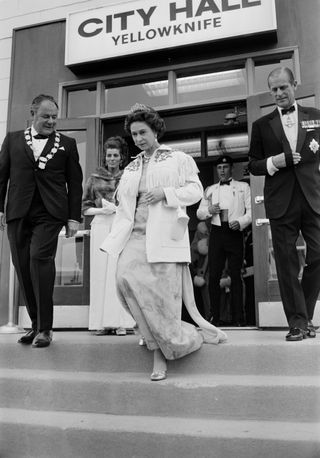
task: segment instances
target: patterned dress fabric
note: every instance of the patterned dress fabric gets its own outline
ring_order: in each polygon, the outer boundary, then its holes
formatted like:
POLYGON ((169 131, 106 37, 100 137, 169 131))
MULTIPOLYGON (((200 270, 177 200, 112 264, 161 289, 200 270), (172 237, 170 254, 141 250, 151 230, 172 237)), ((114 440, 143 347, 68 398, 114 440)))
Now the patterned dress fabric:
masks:
MULTIPOLYGON (((160 348, 166 358, 170 360, 180 358, 200 348, 204 340, 202 334, 192 325, 181 320, 183 270, 188 268, 186 263, 173 263, 166 262, 148 263, 146 255, 146 225, 148 214, 148 207, 145 200, 146 188, 146 164, 144 164, 139 190, 133 230, 127 243, 119 258, 117 273, 117 285, 119 294, 124 306, 127 306, 136 322, 149 350, 154 350, 160 348)), ((193 291, 189 291, 192 296, 193 291)))

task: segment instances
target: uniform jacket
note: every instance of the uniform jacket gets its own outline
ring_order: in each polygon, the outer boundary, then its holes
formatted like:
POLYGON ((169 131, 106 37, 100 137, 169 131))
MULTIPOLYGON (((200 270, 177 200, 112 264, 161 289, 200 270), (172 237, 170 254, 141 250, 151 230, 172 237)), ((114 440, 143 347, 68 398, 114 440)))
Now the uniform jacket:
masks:
MULTIPOLYGON (((165 145, 161 145, 152 156, 148 165, 146 181, 148 191, 157 186, 163 187, 167 199, 149 206, 146 228, 146 252, 148 262, 190 262, 190 248, 187 224, 186 206, 194 204, 200 200, 203 194, 203 189, 199 179, 197 166, 191 157, 180 151, 175 151, 165 145)), ((100 248, 116 257, 123 249, 128 241, 133 227, 139 184, 142 172, 142 153, 140 153, 135 160, 126 167, 120 182, 117 195, 119 202, 114 223, 111 232, 100 248)))
MULTIPOLYGON (((230 186, 232 189, 232 199, 231 206, 228 213, 228 221, 239 221, 241 231, 250 224, 252 219, 251 212, 251 197, 250 188, 247 183, 238 181, 231 179, 230 186)), ((211 215, 208 210, 208 206, 219 203, 220 183, 215 184, 210 186, 205 190, 204 197, 201 202, 197 211, 197 216, 200 220, 204 220, 210 218, 213 225, 221 226, 221 222, 219 214, 211 215)))
MULTIPOLYGON (((35 161, 32 149, 26 142, 24 131, 16 132, 8 133, 4 140, 0 154, 0 211, 4 212, 5 199, 7 194, 6 217, 7 221, 23 217, 28 213, 36 187, 39 191, 47 211, 56 218, 64 222, 69 219, 80 221, 81 217, 82 182, 82 172, 79 162, 79 157, 75 140, 60 133, 60 144, 52 159, 48 160, 45 169, 39 169, 39 161, 35 161)), ((55 134, 51 134, 40 157, 44 157, 54 148, 55 134)))
POLYGON ((249 170, 254 175, 265 175, 264 198, 267 218, 278 218, 284 215, 289 205, 295 184, 297 180, 307 200, 315 212, 320 214, 320 185, 319 154, 320 133, 319 128, 309 127, 306 121, 315 120, 320 120, 320 111, 313 108, 302 107, 298 105, 298 135, 296 151, 301 154, 301 162, 294 167, 291 157, 291 149, 282 126, 278 109, 259 119, 253 123, 249 156, 249 170), (269 175, 267 169, 267 158, 285 152, 287 167, 282 168, 273 175, 269 175))

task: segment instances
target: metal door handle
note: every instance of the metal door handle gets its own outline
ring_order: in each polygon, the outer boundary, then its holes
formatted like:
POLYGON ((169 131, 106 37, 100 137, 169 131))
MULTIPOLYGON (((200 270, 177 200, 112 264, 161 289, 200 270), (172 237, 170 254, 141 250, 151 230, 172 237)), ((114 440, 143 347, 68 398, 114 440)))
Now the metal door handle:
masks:
POLYGON ((260 204, 264 202, 264 196, 256 196, 255 198, 255 202, 256 204, 260 204))
POLYGON ((269 219, 265 218, 259 218, 257 219, 256 219, 255 223, 257 227, 267 224, 271 224, 270 223, 269 219))

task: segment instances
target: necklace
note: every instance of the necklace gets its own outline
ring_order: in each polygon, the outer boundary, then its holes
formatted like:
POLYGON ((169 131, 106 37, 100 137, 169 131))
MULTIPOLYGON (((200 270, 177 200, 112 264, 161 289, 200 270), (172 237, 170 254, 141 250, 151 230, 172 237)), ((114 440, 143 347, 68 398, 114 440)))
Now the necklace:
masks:
POLYGON ((152 154, 150 155, 146 155, 144 152, 143 159, 144 157, 144 162, 147 163, 149 162, 152 156, 152 154))
MULTIPOLYGON (((48 160, 52 159, 55 154, 58 150, 60 142, 60 133, 56 132, 55 133, 55 137, 54 144, 50 151, 48 152, 46 156, 40 156, 38 160, 39 162, 37 167, 43 170, 44 170, 48 161, 48 160)), ((29 147, 33 150, 32 137, 31 132, 31 128, 27 128, 24 132, 26 142, 29 147)))

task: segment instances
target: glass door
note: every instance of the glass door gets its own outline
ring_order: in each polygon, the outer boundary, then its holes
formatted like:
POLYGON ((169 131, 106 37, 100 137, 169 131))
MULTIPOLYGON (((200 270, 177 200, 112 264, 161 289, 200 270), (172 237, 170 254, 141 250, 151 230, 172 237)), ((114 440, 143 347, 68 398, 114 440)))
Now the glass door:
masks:
MULTIPOLYGON (((253 243, 254 269, 255 291, 255 297, 257 316, 257 325, 261 327, 286 327, 287 323, 282 306, 275 264, 274 257, 271 233, 269 223, 265 213, 263 193, 264 183, 264 177, 251 175, 250 181, 252 198, 252 221, 253 243)), ((251 127, 253 122, 258 118, 269 113, 275 109, 269 93, 264 93, 259 95, 248 97, 247 104, 249 135, 251 134, 251 127)), ((299 86, 296 93, 296 97, 298 104, 306 106, 315 106, 318 97, 313 87, 299 86)), ((301 272, 303 268, 305 256, 305 244, 301 235, 297 242, 297 248, 301 265, 301 272)))

